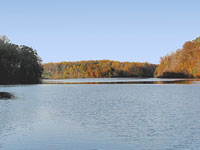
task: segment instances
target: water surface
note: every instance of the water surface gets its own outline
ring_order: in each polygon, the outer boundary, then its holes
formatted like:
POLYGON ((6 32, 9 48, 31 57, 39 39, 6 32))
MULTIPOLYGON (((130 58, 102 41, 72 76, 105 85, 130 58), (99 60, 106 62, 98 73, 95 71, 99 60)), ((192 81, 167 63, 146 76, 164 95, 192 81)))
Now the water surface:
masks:
POLYGON ((53 150, 57 149, 62 150, 121 150, 147 149, 200 149, 200 84, 41 84, 34 85, 0 86, 0 91, 6 91, 14 94, 17 98, 5 101, 0 100, 0 149, 5 150, 42 150, 44 149, 53 150))

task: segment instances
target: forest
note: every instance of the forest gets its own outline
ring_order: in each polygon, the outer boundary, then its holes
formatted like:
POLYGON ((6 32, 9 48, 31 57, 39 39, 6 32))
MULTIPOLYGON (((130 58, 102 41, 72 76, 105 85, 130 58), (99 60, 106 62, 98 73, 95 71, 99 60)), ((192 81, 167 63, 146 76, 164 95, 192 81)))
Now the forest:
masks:
POLYGON ((157 65, 146 63, 127 62, 123 62, 107 60, 93 60, 89 61, 84 61, 70 62, 50 63, 43 64, 44 71, 43 74, 43 78, 63 79, 70 78, 102 78, 109 77, 107 78, 116 77, 153 77, 154 72, 157 66, 157 65))
POLYGON ((10 43, 9 39, 5 36, 1 36, 0 39, 0 84, 25 84, 36 83, 40 83, 40 79, 43 71, 41 60, 36 51, 36 50, 33 49, 27 46, 23 45, 20 46, 15 44, 10 43))
POLYGON ((12 44, 6 36, 0 36, 0 84, 17 84, 40 83, 41 78, 57 79, 78 78, 102 78, 125 77, 146 77, 169 78, 200 78, 200 38, 196 38, 195 40, 186 42, 185 43, 182 48, 176 51, 161 58, 159 65, 152 64, 145 62, 146 63, 132 62, 123 62, 108 60, 93 60, 85 61, 67 62, 51 63, 53 62, 42 64, 42 59, 38 56, 37 51, 28 46, 12 44))
POLYGON ((200 78, 200 37, 192 41, 185 42, 182 48, 182 49, 177 50, 177 51, 165 56, 166 57, 162 57, 160 61, 160 65, 157 68, 154 74, 156 76, 154 77, 165 78, 187 78, 185 77, 192 78, 200 78))

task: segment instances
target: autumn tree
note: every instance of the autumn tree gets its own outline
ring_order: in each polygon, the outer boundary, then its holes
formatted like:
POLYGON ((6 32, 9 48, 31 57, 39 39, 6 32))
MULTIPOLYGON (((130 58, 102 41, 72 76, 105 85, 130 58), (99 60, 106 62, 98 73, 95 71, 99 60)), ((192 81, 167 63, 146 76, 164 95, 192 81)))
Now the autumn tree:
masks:
POLYGON ((199 78, 200 76, 200 38, 196 38, 195 40, 187 42, 183 45, 182 49, 175 51, 177 52, 171 53, 171 54, 161 58, 160 63, 160 64, 156 70, 155 73, 155 77, 170 77, 175 78, 182 77, 180 78, 188 77, 192 77, 199 78))
POLYGON ((87 61, 69 62, 53 63, 49 63, 43 64, 44 70, 43 77, 46 78, 62 79, 67 78, 102 78, 109 77, 107 78, 116 77, 153 77, 153 74, 157 65, 146 63, 125 62, 112 61, 108 60, 101 60, 97 61, 87 61))

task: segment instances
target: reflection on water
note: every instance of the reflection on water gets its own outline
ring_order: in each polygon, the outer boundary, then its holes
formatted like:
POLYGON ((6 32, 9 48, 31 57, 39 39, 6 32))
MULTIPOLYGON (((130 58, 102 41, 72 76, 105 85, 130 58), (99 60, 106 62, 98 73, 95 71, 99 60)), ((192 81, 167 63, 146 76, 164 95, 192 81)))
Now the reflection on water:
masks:
POLYGON ((80 78, 78 79, 43 79, 42 82, 44 84, 191 84, 199 80, 195 79, 171 79, 153 78, 80 78))
POLYGON ((0 86, 0 91, 7 91, 15 94, 18 98, 11 101, 0 101, 0 149, 5 150, 47 149, 50 150, 60 149, 81 150, 105 150, 109 149, 120 150, 145 149, 200 149, 200 103, 199 99, 200 95, 199 91, 200 87, 198 84, 191 84, 187 85, 183 84, 96 84, 42 84, 40 85, 0 86))

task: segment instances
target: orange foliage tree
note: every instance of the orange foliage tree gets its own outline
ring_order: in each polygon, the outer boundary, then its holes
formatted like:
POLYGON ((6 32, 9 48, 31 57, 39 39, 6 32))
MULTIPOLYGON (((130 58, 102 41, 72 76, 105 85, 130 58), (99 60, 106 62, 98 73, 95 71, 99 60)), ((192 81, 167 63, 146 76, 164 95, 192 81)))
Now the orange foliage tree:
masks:
POLYGON ((192 77, 199 78, 200 76, 200 38, 196 38, 195 40, 187 42, 184 44, 182 49, 176 51, 176 52, 161 58, 160 63, 155 72, 155 77, 176 77, 174 78, 181 77, 192 77))
POLYGON ((86 61, 70 62, 50 63, 43 64, 44 71, 43 73, 43 77, 46 78, 62 79, 71 78, 94 78, 115 77, 153 77, 153 74, 157 66, 157 65, 146 63, 125 62, 112 61, 108 60, 100 60, 98 61, 86 61))

